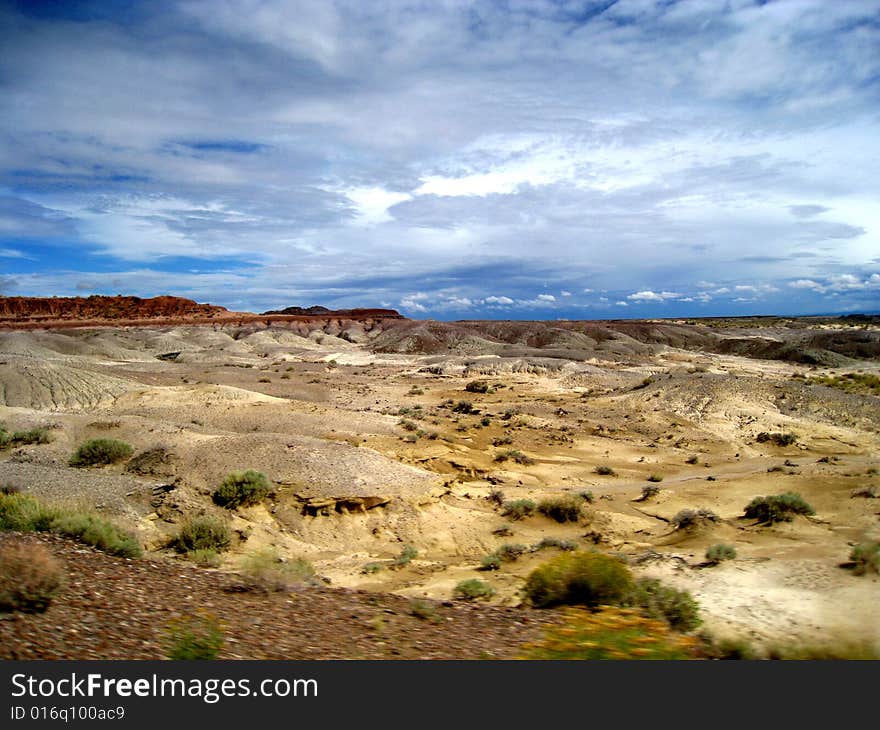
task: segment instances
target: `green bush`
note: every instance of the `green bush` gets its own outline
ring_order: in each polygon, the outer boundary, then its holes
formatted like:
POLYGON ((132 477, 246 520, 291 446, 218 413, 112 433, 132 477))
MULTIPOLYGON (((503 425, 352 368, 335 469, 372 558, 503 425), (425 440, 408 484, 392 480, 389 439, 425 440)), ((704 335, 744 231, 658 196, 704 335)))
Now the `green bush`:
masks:
POLYGON ((535 502, 527 499, 520 499, 503 502, 501 514, 508 517, 513 520, 519 520, 524 518, 533 514, 536 508, 535 502))
POLYGON ((454 587, 453 596, 455 599, 471 601, 491 598, 495 593, 495 589, 487 583, 478 579, 468 579, 460 582, 454 587))
POLYGON ((252 470, 233 472, 226 476, 218 489, 213 493, 213 501, 220 506, 230 509, 257 504, 269 494, 270 486, 265 474, 252 470))
POLYGON ((762 496, 756 497, 744 508, 744 517, 754 519, 763 524, 771 524, 776 522, 791 521, 793 515, 799 514, 804 515, 812 515, 816 512, 798 493, 788 492, 766 497, 762 496))
POLYGON ((52 521, 51 531, 74 539, 111 555, 130 558, 141 558, 142 552, 141 546, 134 535, 123 530, 104 519, 93 514, 78 512, 63 512, 52 521))
POLYGON ((540 542, 533 546, 532 551, 538 551, 547 548, 557 548, 566 551, 573 551, 577 549, 577 543, 570 540, 566 540, 554 537, 545 537, 540 542))
POLYGON ((615 607, 606 607, 599 611, 592 612, 569 608, 565 610, 561 623, 548 629, 542 639, 522 646, 524 653, 517 658, 529 660, 676 660, 693 659, 699 656, 700 645, 696 639, 674 633, 666 623, 644 616, 635 610, 615 607))
POLYGON ((586 503, 591 504, 593 503, 595 499, 592 491, 587 490, 585 491, 578 492, 578 496, 586 502, 586 503))
POLYGON ((708 522, 719 522, 720 518, 715 513, 708 509, 704 508, 696 509, 684 509, 675 514, 671 520, 671 524, 677 529, 686 529, 692 527, 697 527, 708 522))
POLYGON ((179 531, 172 544, 178 552, 185 553, 201 550, 225 551, 229 546, 231 541, 231 533, 226 521, 208 514, 187 519, 181 525, 179 531))
POLYGON ((708 562, 715 564, 719 563, 725 560, 734 559, 737 555, 736 550, 733 546, 719 543, 711 546, 706 550, 705 557, 708 562))
POLYGON ((625 599, 625 603, 638 608, 647 616, 666 620, 674 630, 685 632, 691 631, 702 623, 699 614, 699 605, 689 592, 664 585, 659 580, 648 578, 642 578, 636 582, 630 595, 625 599))
POLYGON ((540 513, 560 523, 571 522, 576 522, 580 519, 582 512, 583 501, 580 497, 572 495, 563 495, 558 497, 548 498, 543 500, 539 503, 537 508, 540 513))
POLYGON ((418 550, 414 547, 410 545, 406 545, 401 551, 399 555, 391 562, 391 567, 402 567, 408 565, 412 560, 418 556, 418 550))
POLYGON ((142 556, 142 550, 135 536, 123 530, 100 516, 90 513, 43 505, 34 496, 18 493, 0 495, 0 530, 8 530, 45 532, 50 531, 73 539, 113 555, 133 558, 142 556))
POLYGON ((212 660, 217 658, 225 642, 223 625, 215 616, 206 612, 201 612, 193 616, 181 617, 170 622, 165 631, 164 636, 165 649, 167 658, 173 660, 212 660))
POLYGON ((491 553, 484 556, 481 560, 481 566, 477 569, 484 571, 500 570, 502 559, 497 553, 491 553))
POLYGON ((186 558, 200 567, 211 568, 219 567, 221 563, 221 559, 219 554, 215 549, 207 548, 202 548, 190 551, 186 553, 186 558))
POLYGON ((46 610, 54 597, 64 585, 64 574, 61 566, 46 548, 40 545, 29 545, 18 543, 5 543, 0 548, 0 612, 18 611, 28 613, 40 613, 46 610))
POLYGON ((0 449, 19 445, 42 444, 50 443, 53 439, 48 429, 40 427, 24 431, 17 431, 11 434, 8 433, 0 426, 0 449))
POLYGON ((594 607, 604 604, 621 604, 633 590, 633 578, 627 566, 614 557, 593 551, 565 553, 536 568, 527 578, 524 590, 525 598, 535 607, 546 607, 563 604, 594 607))
POLYGON ((243 560, 241 566, 242 574, 253 580, 262 588, 272 591, 279 591, 284 590, 291 586, 307 582, 315 578, 315 569, 308 560, 301 558, 290 560, 283 560, 273 548, 266 548, 249 554, 243 560))
POLYGON ((858 575, 862 575, 869 572, 880 573, 880 542, 873 541, 857 544, 852 550, 849 557, 850 561, 854 564, 853 569, 854 574, 858 575))
POLYGON ((69 460, 69 465, 73 467, 80 467, 113 464, 132 456, 133 450, 129 444, 115 439, 99 438, 87 441, 79 446, 69 460))
POLYGON ((496 551, 496 553, 500 559, 506 562, 514 562, 522 555, 527 552, 528 548, 524 545, 520 544, 507 543, 500 546, 496 551))

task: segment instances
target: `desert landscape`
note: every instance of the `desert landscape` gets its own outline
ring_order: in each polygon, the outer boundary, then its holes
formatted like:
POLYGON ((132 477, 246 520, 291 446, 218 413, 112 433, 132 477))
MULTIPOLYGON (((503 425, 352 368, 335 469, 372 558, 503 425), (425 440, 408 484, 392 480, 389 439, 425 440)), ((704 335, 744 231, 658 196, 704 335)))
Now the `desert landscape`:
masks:
POLYGON ((880 541, 880 317, 597 321, 419 321, 385 310, 284 310, 257 316, 179 302, 123 307, 94 298, 92 309, 0 302, 0 422, 6 437, 0 456, 0 487, 47 503, 94 511, 135 536, 143 558, 113 557, 49 532, 1 534, 3 545, 40 543, 65 565, 68 579, 45 612, 2 614, 0 650, 5 658, 161 657, 161 628, 182 611, 210 610, 226 620, 225 658, 511 658, 558 617, 558 609, 531 608, 522 591, 531 571, 564 552, 597 551, 620 558, 634 574, 688 592, 699 605, 701 635, 717 642, 745 642, 762 656, 783 645, 857 646, 880 652, 880 575, 853 562, 853 549, 880 541), (229 475, 250 470, 265 476, 264 490, 254 502, 224 502, 216 495, 229 475), (183 528, 199 518, 225 524, 229 538, 215 550, 184 549, 183 528), (93 439, 113 439, 131 447, 113 463, 70 465, 77 448, 93 439), (745 515, 754 498, 798 494, 806 508, 778 520, 745 515))

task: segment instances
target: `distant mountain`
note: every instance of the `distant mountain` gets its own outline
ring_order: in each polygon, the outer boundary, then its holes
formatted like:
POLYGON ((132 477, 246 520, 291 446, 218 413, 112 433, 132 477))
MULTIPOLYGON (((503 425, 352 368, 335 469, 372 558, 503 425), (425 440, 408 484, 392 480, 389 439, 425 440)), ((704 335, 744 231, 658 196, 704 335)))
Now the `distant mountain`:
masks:
POLYGON ((162 318, 214 317, 229 314, 224 307, 198 303, 188 299, 171 296, 161 296, 145 299, 132 296, 104 296, 94 295, 87 297, 0 297, 0 321, 37 322, 46 320, 59 321, 78 320, 148 320, 162 318))
POLYGON ((404 318, 394 309, 363 308, 332 310, 322 306, 312 306, 305 308, 297 306, 292 306, 279 310, 273 310, 262 312, 263 316, 272 315, 284 315, 318 317, 328 316, 332 317, 379 318, 404 318))

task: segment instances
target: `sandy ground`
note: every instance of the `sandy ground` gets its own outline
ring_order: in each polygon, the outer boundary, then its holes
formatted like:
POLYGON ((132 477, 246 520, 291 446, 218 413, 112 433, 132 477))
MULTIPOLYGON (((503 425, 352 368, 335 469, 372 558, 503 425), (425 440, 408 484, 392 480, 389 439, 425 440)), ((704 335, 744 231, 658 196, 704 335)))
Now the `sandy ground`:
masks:
MULTIPOLYGON (((230 515, 238 537, 223 566, 234 570, 244 554, 269 545, 288 557, 307 557, 333 585, 444 600, 462 579, 476 577, 494 584, 497 605, 516 606, 525 575, 556 550, 532 551, 490 573, 478 570, 481 558, 507 542, 533 546, 549 536, 625 556, 637 575, 653 575, 694 593, 708 629, 719 636, 748 638, 757 643, 838 639, 880 643, 878 575, 856 576, 842 567, 856 541, 880 538, 880 500, 850 496, 858 488, 880 485, 880 399, 813 385, 793 375, 816 374, 804 366, 659 346, 616 354, 609 345, 575 359, 447 353, 383 353, 322 331, 304 335, 273 327, 250 332, 215 326, 0 333, 0 423, 9 431, 41 426, 51 428, 52 443, 0 450, 0 484, 14 485, 49 500, 92 505, 135 529, 155 557, 180 560, 164 547, 186 515, 225 512, 211 503, 211 493, 230 470, 254 468, 266 474, 276 491, 265 503, 230 515), (578 523, 559 524, 540 514, 511 522, 487 496, 497 489, 508 499, 533 499, 589 491, 594 497, 578 523), (78 443, 98 436, 126 440, 138 455, 158 449, 163 457, 92 469, 71 469, 66 462, 78 443), (798 491, 817 513, 770 527, 742 518, 743 508, 754 496, 798 491), (693 530, 675 530, 670 520, 682 509, 710 509, 718 519, 693 530), (714 567, 703 566, 706 547, 716 543, 734 545, 738 557, 714 567), (755 440, 759 432, 794 432, 797 442, 784 448, 755 440), (419 553, 401 570, 387 567, 409 545, 419 553), (344 505, 372 497, 381 503, 362 512, 344 505), (487 393, 467 392, 466 384, 478 378, 491 386, 487 393), (657 495, 637 502, 653 474, 657 495), (509 449, 525 454, 527 463, 500 459, 509 449), (455 412, 456 403, 470 401, 474 413, 455 412), (320 499, 341 505, 309 510, 320 499), (598 466, 610 466, 614 476, 595 473, 598 466)), ((877 371, 880 363, 864 360, 820 372, 877 371)))

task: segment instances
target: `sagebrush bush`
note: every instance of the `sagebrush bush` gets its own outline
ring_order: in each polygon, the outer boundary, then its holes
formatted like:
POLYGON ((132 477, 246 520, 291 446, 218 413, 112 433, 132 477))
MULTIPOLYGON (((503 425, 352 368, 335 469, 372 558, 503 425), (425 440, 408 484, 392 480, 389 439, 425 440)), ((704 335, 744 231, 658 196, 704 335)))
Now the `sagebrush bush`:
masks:
POLYGON ((860 543, 853 547, 849 557, 850 561, 854 564, 853 569, 854 574, 858 575, 862 575, 869 572, 880 573, 880 542, 872 541, 860 543))
POLYGON ((500 569, 502 561, 501 557, 496 553, 490 553, 482 557, 480 567, 477 569, 484 571, 491 571, 500 569))
POLYGON ((497 548, 496 553, 500 559, 506 562, 514 562, 522 555, 527 552, 528 548, 524 545, 515 543, 506 543, 497 548))
POLYGON ((569 608, 564 611, 561 623, 548 629, 542 639, 523 645, 523 653, 517 658, 531 660, 674 660, 693 659, 699 656, 700 644, 696 639, 675 633, 666 623, 646 617, 635 610, 616 607, 605 607, 598 611, 593 612, 569 608))
POLYGON ((755 519, 764 524, 771 524, 776 522, 791 521, 793 515, 814 515, 815 511, 798 493, 787 492, 776 495, 755 497, 744 509, 744 517, 755 519))
POLYGON ((759 443, 771 442, 776 445, 782 447, 790 445, 795 443, 797 439, 796 433, 783 433, 775 432, 771 433, 765 432, 759 432, 756 437, 756 441, 759 443))
POLYGON ((581 517, 583 505, 583 498, 573 495, 563 495, 557 497, 547 498, 540 501, 537 508, 540 513, 560 523, 571 522, 577 522, 581 517))
POLYGON ((536 508, 535 502, 527 499, 521 499, 503 502, 501 514, 508 517, 513 520, 518 520, 533 514, 536 508))
POLYGON ((0 495, 0 530, 8 530, 45 532, 50 531, 73 539, 113 555, 133 558, 140 557, 142 553, 141 547, 135 536, 96 514, 44 505, 31 495, 18 493, 0 495))
POLYGON ((634 585, 632 575, 627 566, 615 557, 591 551, 565 553, 536 568, 527 578, 524 590, 525 597, 535 607, 547 607, 557 605, 583 605, 594 607, 604 604, 620 604, 632 592, 634 585))
POLYGON ((658 474, 652 474, 647 477, 647 481, 657 483, 662 481, 663 480, 663 476, 658 474))
POLYGON ((64 584, 64 574, 60 564, 45 547, 38 545, 6 542, 0 546, 0 612, 18 611, 28 613, 36 613, 45 611, 64 584))
POLYGON ((726 560, 734 559, 737 555, 736 550, 733 546, 719 543, 711 545, 706 551, 705 555, 705 559, 711 563, 716 564, 726 560))
POLYGON ((120 440, 103 438, 88 440, 80 445, 69 460, 69 465, 73 467, 80 467, 113 464, 132 456, 133 450, 130 445, 120 440))
POLYGON ((702 525, 708 522, 719 522, 720 518, 713 512, 706 508, 699 508, 697 509, 685 509, 681 510, 672 517, 671 524, 677 529, 685 529, 702 525))
POLYGON ((642 488, 642 491, 640 497, 637 501, 645 501, 655 496, 660 493, 660 488, 652 485, 649 485, 642 488))
POLYGON ((526 465, 531 465, 535 463, 535 460, 518 450, 514 449, 508 449, 500 452, 495 455, 494 460, 496 462, 502 463, 508 460, 512 460, 519 464, 526 465))
POLYGON ((172 620, 165 629, 163 639, 167 659, 174 660, 212 660, 217 658, 225 642, 224 631, 224 626, 216 616, 207 612, 200 612, 194 615, 185 616, 172 620))
POLYGON ((470 382, 466 384, 465 389, 467 392, 478 393, 486 393, 490 392, 490 387, 488 382, 484 381, 475 380, 470 382))
POLYGON ((452 408, 453 413, 470 414, 477 412, 473 407, 471 402, 463 400, 459 400, 452 408))
POLYGON ((691 631, 702 623, 699 613, 699 605, 689 592, 662 584, 659 580, 648 578, 643 578, 636 581, 631 593, 624 601, 628 605, 639 608, 644 614, 650 617, 666 620, 674 630, 685 632, 691 631))
POLYGON ((230 509, 257 504, 269 494, 270 486, 265 475, 255 470, 235 471, 226 476, 220 486, 213 494, 213 501, 220 506, 230 509))
POLYGON ((267 548, 248 554, 241 563, 241 572, 264 589, 272 591, 281 591, 291 586, 311 581, 315 576, 315 569, 308 560, 301 558, 284 560, 273 548, 267 548))
POLYGON ((487 583, 478 579, 468 579, 460 582, 454 587, 453 596, 455 599, 471 601, 491 598, 495 593, 495 589, 487 583))
POLYGON ((227 549, 231 542, 231 534, 228 524, 222 519, 210 515, 194 516, 186 520, 181 524, 179 531, 173 542, 173 546, 178 552, 185 553, 201 550, 209 550, 222 551, 227 549))
POLYGON ((89 513, 79 512, 62 512, 51 523, 51 531, 74 539, 111 555, 130 558, 137 558, 142 556, 142 550, 140 544, 135 536, 101 517, 89 513))
POLYGON ((615 476, 616 474, 615 470, 611 467, 607 465, 599 465, 594 468, 593 472, 599 475, 611 476, 615 476))
POLYGON ((221 560, 219 553, 215 549, 207 548, 201 548, 199 549, 190 551, 186 553, 186 558, 200 567, 211 568, 219 567, 221 560))
POLYGON ((392 561, 391 567, 402 567, 408 565, 412 560, 418 556, 418 551, 414 546, 406 545, 402 549, 398 556, 392 561))
POLYGON ((29 430, 17 431, 9 434, 0 426, 0 449, 20 445, 43 444, 52 442, 52 436, 48 429, 41 427, 34 428, 29 430))
POLYGON ((577 543, 573 541, 552 537, 546 537, 532 547, 532 551, 538 551, 547 548, 557 548, 566 551, 573 551, 577 549, 577 543))

